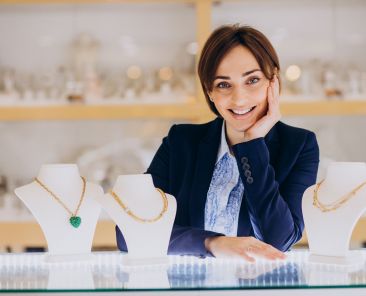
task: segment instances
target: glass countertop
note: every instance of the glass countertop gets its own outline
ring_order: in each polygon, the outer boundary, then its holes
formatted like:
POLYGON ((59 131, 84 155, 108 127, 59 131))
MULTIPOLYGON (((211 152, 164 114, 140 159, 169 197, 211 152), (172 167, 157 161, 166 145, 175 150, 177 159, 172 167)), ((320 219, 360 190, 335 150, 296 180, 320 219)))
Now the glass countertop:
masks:
MULTIPOLYGON (((309 262, 309 252, 305 250, 296 250, 287 253, 286 260, 270 261, 259 259, 254 264, 239 260, 207 258, 203 259, 189 256, 168 256, 168 264, 151 265, 127 266, 123 264, 124 253, 117 252, 98 252, 92 254, 92 260, 52 263, 46 262, 46 253, 0 254, 0 292, 35 292, 44 291, 48 292, 103 291, 143 291, 166 290, 206 290, 267 289, 288 289, 356 287, 366 287, 366 265, 362 260, 355 265, 347 266, 313 263, 309 262)), ((366 251, 361 250, 352 252, 359 252, 365 258, 366 251)))

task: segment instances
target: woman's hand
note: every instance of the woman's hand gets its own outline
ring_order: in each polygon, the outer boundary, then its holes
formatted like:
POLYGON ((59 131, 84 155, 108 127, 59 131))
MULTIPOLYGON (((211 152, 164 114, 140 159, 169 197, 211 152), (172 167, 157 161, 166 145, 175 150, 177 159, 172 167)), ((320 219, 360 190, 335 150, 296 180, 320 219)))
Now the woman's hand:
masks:
POLYGON ((254 262, 255 258, 250 255, 253 255, 273 260, 278 259, 285 259, 286 257, 284 253, 278 250, 270 245, 263 242, 253 237, 234 237, 219 236, 215 237, 205 238, 205 245, 206 249, 212 253, 215 257, 220 258, 241 258, 246 260, 250 262, 254 262))
POLYGON ((279 83, 278 79, 275 74, 273 79, 270 83, 267 89, 267 94, 268 110, 266 115, 265 115, 252 126, 247 130, 245 131, 244 136, 244 142, 246 142, 258 138, 266 136, 271 129, 281 118, 279 103, 279 83))

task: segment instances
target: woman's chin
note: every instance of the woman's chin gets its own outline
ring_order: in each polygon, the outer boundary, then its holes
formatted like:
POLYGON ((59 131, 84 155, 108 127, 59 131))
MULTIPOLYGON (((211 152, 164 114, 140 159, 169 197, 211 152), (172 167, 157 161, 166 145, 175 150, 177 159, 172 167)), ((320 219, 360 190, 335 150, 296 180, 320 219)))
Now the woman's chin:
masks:
POLYGON ((246 131, 252 126, 255 124, 251 121, 246 122, 244 121, 230 120, 226 120, 227 124, 228 125, 229 125, 232 130, 238 133, 242 133, 246 131))

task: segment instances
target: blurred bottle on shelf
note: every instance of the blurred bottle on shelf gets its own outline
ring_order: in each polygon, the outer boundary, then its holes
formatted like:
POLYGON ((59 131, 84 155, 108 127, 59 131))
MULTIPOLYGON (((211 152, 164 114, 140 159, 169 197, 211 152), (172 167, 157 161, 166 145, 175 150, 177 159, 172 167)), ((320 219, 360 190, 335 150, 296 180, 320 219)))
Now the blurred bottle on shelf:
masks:
POLYGON ((0 95, 0 100, 1 98, 2 103, 9 104, 15 103, 19 99, 20 95, 17 89, 16 90, 15 71, 14 69, 5 69, 2 74, 1 81, 1 85, 2 91, 0 95))
POLYGON ((343 94, 341 88, 339 87, 340 83, 339 78, 335 69, 335 65, 325 64, 323 68, 322 75, 323 88, 324 92, 324 96, 328 99, 337 99, 341 98, 343 94))
POLYGON ((6 193, 8 192, 8 186, 7 177, 4 175, 0 175, 0 208, 3 208, 5 204, 6 193))
POLYGON ((362 97, 365 101, 366 99, 366 73, 365 71, 361 73, 361 89, 362 97))
POLYGON ((350 67, 350 68, 347 72, 346 86, 345 89, 345 96, 347 99, 351 99, 355 100, 362 99, 362 89, 361 72, 355 67, 350 67))

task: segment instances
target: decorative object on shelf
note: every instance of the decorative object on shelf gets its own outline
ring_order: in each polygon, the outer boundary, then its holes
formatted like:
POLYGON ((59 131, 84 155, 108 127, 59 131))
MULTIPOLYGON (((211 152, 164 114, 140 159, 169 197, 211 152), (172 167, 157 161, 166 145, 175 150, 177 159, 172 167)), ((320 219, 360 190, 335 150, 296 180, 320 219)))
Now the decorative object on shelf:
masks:
POLYGON ((8 183, 7 176, 5 175, 0 175, 0 208, 4 207, 6 194, 8 190, 8 183))
POLYGON ((76 92, 69 95, 69 100, 86 100, 93 101, 101 99, 102 95, 99 78, 97 72, 96 65, 97 63, 100 45, 99 41, 94 38, 88 33, 84 32, 84 33, 79 34, 71 44, 72 60, 72 69, 75 76, 75 86, 74 91, 76 92))
POLYGON ((163 204, 162 210, 161 211, 156 217, 152 218, 142 218, 136 215, 129 207, 125 205, 119 196, 112 190, 111 189, 110 193, 115 200, 120 206, 128 215, 134 219, 139 222, 146 223, 152 223, 157 221, 161 219, 166 211, 167 211, 168 205, 168 200, 166 195, 161 189, 157 188, 156 189, 160 194, 162 198, 163 204))
POLYGON ((343 93, 340 87, 339 86, 338 76, 335 70, 334 69, 335 65, 324 65, 323 73, 322 74, 324 95, 328 98, 337 98, 342 97, 343 93))
POLYGON ((70 214, 69 222, 74 228, 78 228, 80 226, 81 222, 81 217, 77 215, 84 198, 86 185, 86 181, 84 177, 81 177, 81 178, 83 182, 82 192, 76 210, 73 212, 69 209, 61 199, 43 183, 37 178, 34 179, 37 184, 38 184, 44 189, 70 214))

